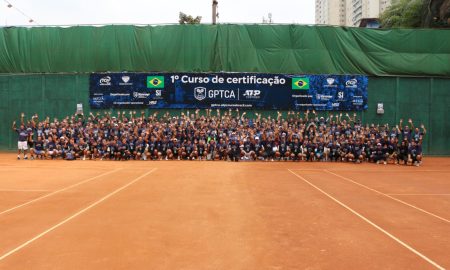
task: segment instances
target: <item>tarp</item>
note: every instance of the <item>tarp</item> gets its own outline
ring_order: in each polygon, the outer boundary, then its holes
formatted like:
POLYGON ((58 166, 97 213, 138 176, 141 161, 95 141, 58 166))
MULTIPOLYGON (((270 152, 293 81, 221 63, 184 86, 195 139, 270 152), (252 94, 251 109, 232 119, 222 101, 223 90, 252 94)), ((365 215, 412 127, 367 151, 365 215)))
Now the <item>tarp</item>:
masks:
POLYGON ((277 25, 225 25, 114 26, 79 26, 66 28, 56 27, 38 27, 28 28, 12 27, 0 28, 0 73, 48 73, 71 72, 77 73, 110 71, 115 72, 125 71, 136 72, 156 71, 161 72, 217 72, 221 71, 275 73, 332 74, 362 74, 380 76, 402 75, 411 76, 433 76, 450 77, 450 30, 402 29, 382 30, 325 26, 277 25))

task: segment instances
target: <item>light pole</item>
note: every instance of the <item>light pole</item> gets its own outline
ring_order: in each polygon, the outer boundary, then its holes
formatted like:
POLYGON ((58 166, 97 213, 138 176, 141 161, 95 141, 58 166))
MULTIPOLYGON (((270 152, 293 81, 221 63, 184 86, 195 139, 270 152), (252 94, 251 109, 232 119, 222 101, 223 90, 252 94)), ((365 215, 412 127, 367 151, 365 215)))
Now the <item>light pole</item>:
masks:
POLYGON ((212 24, 214 25, 216 24, 217 14, 217 8, 218 2, 217 0, 213 0, 212 3, 212 24))

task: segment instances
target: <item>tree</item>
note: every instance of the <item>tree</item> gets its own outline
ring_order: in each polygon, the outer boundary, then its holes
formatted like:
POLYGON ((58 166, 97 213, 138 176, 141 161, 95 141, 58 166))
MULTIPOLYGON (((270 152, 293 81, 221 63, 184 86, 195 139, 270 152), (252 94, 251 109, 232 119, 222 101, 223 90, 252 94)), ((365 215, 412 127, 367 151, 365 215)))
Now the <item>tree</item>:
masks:
POLYGON ((194 17, 190 15, 188 15, 182 12, 180 12, 179 15, 179 24, 200 24, 202 17, 200 16, 194 17))
POLYGON ((415 28, 420 27, 422 23, 422 19, 427 7, 426 2, 428 1, 418 0, 399 0, 392 5, 382 13, 380 17, 382 28, 415 28))

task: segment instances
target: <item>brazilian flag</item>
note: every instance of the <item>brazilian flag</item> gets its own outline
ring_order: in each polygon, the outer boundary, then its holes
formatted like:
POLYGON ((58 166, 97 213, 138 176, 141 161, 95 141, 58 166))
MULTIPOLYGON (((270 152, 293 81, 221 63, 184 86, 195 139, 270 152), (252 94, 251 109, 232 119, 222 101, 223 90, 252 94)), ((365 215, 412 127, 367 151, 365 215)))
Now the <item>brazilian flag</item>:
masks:
POLYGON ((147 88, 157 88, 159 89, 164 88, 164 76, 147 76, 147 88))
POLYGON ((305 77, 296 77, 292 78, 292 89, 295 90, 308 90, 309 88, 309 78, 305 77))

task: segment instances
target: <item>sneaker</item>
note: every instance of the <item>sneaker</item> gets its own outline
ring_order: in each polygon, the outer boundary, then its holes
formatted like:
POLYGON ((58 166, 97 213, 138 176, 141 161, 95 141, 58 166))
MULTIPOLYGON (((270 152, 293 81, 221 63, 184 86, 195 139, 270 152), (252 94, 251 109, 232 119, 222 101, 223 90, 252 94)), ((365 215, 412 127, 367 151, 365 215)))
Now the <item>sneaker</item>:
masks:
POLYGON ((20 160, 21 159, 20 156, 17 156, 17 160, 20 160))
POLYGON ((376 164, 380 164, 379 160, 378 162, 377 160, 376 164))
POLYGON ((26 156, 25 155, 24 160, 27 160, 29 158, 26 156))
POLYGON ((82 159, 83 160, 85 160, 86 159, 84 155, 82 159))
POLYGON ((385 161, 382 163, 385 165, 387 165, 387 162, 385 161))

